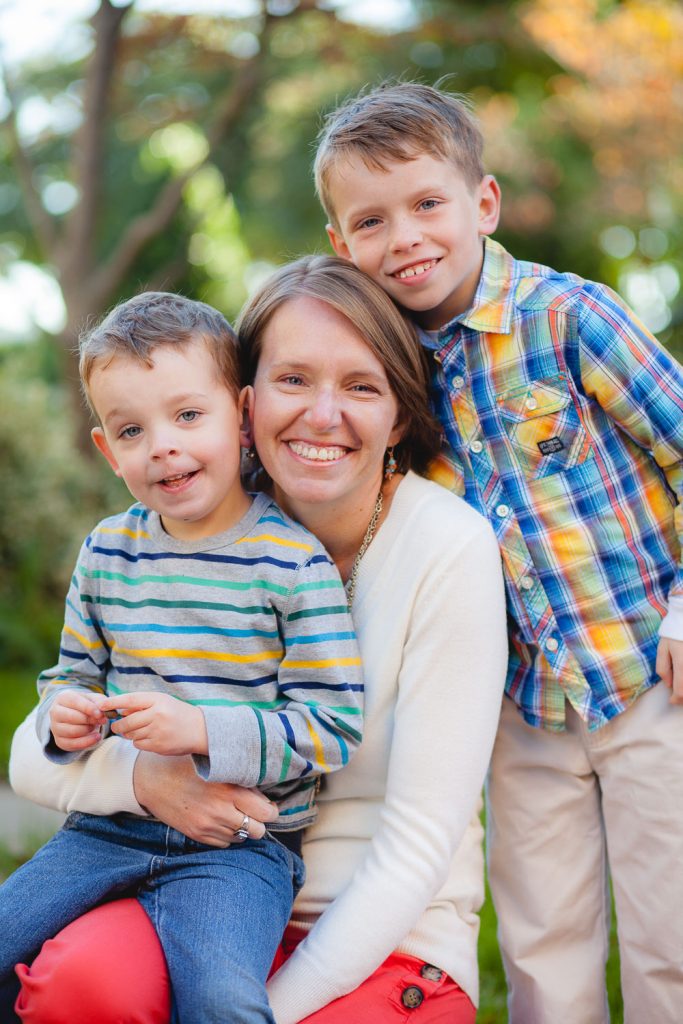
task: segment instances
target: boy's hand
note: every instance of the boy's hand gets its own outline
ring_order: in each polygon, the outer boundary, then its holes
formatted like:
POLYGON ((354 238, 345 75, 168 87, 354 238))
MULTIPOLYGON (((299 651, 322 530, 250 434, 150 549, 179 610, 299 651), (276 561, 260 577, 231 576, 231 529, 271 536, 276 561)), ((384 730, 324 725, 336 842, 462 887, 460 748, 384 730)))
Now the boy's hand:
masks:
POLYGON ((87 749, 97 744, 101 738, 101 727, 106 721, 106 717, 102 713, 99 706, 105 698, 100 694, 87 694, 75 689, 66 689, 55 697, 49 713, 51 731, 56 745, 63 751, 77 751, 87 749))
POLYGON ((660 637, 656 661, 656 671, 662 680, 672 691, 670 699, 672 704, 683 704, 683 641, 660 637))
POLYGON ((152 691, 146 691, 107 697, 101 704, 101 710, 105 712, 116 711, 123 716, 111 725, 112 732, 128 739, 139 749, 167 755, 208 754, 208 740, 204 717, 200 709, 170 695, 152 691))

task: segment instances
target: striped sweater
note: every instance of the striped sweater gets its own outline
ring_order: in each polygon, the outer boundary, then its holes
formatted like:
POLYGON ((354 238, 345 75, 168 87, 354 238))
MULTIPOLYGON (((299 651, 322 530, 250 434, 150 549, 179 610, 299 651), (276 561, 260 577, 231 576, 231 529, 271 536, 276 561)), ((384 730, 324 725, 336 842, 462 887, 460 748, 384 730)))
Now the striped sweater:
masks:
POLYGON ((58 664, 40 675, 37 685, 42 698, 37 722, 38 734, 49 758, 64 763, 82 755, 60 751, 50 739, 49 706, 62 686, 77 686, 112 694, 159 689, 202 708, 207 728, 209 756, 195 756, 196 769, 205 779, 258 787, 280 806, 274 830, 300 829, 314 820, 315 783, 320 774, 343 767, 361 740, 363 689, 358 649, 344 590, 336 569, 319 541, 287 516, 265 495, 257 495, 246 515, 230 531, 192 543, 174 539, 163 530, 159 515, 140 504, 101 522, 83 544, 69 591, 58 664))

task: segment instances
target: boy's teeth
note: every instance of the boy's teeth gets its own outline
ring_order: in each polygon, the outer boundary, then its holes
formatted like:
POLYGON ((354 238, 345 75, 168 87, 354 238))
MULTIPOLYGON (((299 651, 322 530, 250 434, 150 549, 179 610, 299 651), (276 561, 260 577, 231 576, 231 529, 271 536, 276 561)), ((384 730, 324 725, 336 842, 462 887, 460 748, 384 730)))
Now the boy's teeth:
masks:
POLYGON ((421 275, 436 265, 436 260, 432 259, 423 263, 412 266, 399 271, 396 275, 399 279, 403 279, 421 275))
POLYGON ((307 459, 323 461, 333 461, 342 458, 345 453, 344 449, 337 447, 318 447, 309 445, 299 442, 290 442, 289 445, 292 451, 296 454, 307 459))

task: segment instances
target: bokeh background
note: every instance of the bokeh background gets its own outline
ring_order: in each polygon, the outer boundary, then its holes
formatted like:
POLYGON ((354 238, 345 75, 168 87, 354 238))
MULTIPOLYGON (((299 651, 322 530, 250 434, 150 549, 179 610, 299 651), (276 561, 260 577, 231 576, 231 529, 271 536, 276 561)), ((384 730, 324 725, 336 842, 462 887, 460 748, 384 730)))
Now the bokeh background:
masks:
MULTIPOLYGON (((501 180, 504 200, 499 239, 516 255, 606 282, 618 290, 666 346, 683 356, 683 150, 683 8, 677 0, 526 0, 519 2, 432 0, 139 0, 0 0, 0 687, 0 773, 4 768, 9 734, 33 700, 35 671, 55 659, 65 589, 80 540, 96 520, 129 500, 107 469, 89 452, 88 423, 78 395, 73 348, 82 323, 144 287, 177 290, 212 303, 233 318, 248 293, 276 265, 304 252, 327 250, 323 217, 314 196, 310 168, 322 114, 348 95, 386 78, 445 80, 448 88, 472 96, 487 140, 487 168, 501 180)), ((479 1020, 503 1021, 503 1011, 485 1005, 479 1020)))

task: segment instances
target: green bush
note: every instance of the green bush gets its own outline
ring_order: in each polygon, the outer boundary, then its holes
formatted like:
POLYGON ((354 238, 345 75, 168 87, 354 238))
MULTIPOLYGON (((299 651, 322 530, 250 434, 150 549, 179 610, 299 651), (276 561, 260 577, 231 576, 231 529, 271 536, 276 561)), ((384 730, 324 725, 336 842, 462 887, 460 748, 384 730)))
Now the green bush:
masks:
POLYGON ((0 563, 4 567, 0 578, 0 666, 44 667, 55 659, 63 614, 63 603, 75 558, 83 538, 105 511, 124 506, 112 496, 117 482, 107 467, 93 459, 90 463, 77 449, 73 422, 63 390, 43 380, 26 376, 21 359, 10 355, 3 359, 0 385, 0 563))

